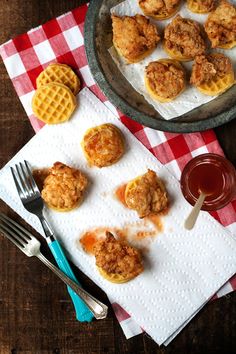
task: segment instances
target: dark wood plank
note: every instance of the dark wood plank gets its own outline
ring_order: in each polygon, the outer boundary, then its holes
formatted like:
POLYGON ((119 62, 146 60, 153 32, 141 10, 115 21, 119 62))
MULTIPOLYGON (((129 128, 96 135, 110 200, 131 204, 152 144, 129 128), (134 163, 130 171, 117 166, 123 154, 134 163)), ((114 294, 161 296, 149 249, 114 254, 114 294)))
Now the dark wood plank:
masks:
MULTIPOLYGON (((36 259, 28 259, 4 238, 0 236, 0 354, 91 354, 95 353, 122 354, 185 353, 198 354, 215 353, 233 353, 236 345, 236 293, 232 294, 209 304, 204 309, 167 348, 163 347, 159 348, 150 337, 145 334, 126 340, 118 323, 111 309, 107 319, 89 324, 81 324, 75 320, 73 307, 63 284, 36 259)), ((4 41, 77 6, 86 1, 46 0, 2 0, 0 8, 0 43, 4 41)), ((4 65, 0 63, 0 168, 4 165, 34 134, 5 69, 4 65)), ((231 161, 236 162, 236 146, 235 139, 236 125, 235 121, 217 129, 216 132, 224 150, 231 161)), ((104 302, 108 302, 105 294, 76 269, 76 273, 85 287, 104 302)), ((19 217, 14 214, 4 203, 0 202, 0 209, 20 221, 19 217)), ((47 256, 51 257, 44 244, 43 251, 47 256)))

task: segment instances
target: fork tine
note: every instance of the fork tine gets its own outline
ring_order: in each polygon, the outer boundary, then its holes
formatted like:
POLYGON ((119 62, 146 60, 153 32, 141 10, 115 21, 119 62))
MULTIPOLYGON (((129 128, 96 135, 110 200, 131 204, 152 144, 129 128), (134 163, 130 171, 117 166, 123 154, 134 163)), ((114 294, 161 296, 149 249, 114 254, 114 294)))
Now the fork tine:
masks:
POLYGON ((19 182, 18 179, 16 172, 14 169, 15 168, 10 167, 13 178, 17 189, 17 191, 21 199, 26 197, 23 189, 22 188, 22 187, 19 182))
POLYGON ((29 166, 29 164, 25 159, 24 161, 28 175, 28 176, 30 180, 31 185, 34 193, 38 193, 36 192, 40 193, 39 189, 33 177, 31 170, 29 166))
POLYGON ((24 246, 19 240, 16 236, 15 238, 15 234, 13 233, 7 228, 3 225, 1 223, 0 227, 0 231, 12 242, 19 248, 22 250, 23 250, 24 246))
POLYGON ((17 170, 19 175, 21 179, 22 184, 24 185, 27 196, 30 196, 32 192, 32 189, 27 176, 25 172, 23 164, 20 161, 19 165, 16 165, 17 170))
POLYGON ((27 242, 33 238, 31 234, 25 229, 20 225, 8 217, 4 214, 0 213, 0 225, 6 225, 10 227, 13 230, 18 233, 18 236, 22 238, 24 241, 24 243, 27 242))

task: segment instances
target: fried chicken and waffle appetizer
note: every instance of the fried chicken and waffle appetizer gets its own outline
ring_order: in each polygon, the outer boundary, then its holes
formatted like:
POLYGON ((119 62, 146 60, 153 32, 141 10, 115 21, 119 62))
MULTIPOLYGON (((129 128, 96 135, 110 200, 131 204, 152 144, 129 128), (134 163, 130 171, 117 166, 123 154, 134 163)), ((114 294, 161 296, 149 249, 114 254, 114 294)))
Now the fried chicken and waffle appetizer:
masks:
POLYGON ((187 6, 190 11, 194 13, 205 14, 211 11, 215 8, 216 2, 216 0, 203 0, 205 1, 199 0, 187 0, 187 6))
POLYGON ((231 4, 225 0, 221 0, 219 6, 213 11, 209 15, 207 20, 205 24, 205 30, 211 42, 213 48, 217 48, 230 49, 236 46, 236 8, 231 4))
POLYGON ((87 186, 88 181, 84 174, 78 170, 70 167, 60 162, 56 162, 49 170, 49 174, 44 181, 43 188, 41 193, 42 197, 49 208, 62 212, 69 211, 79 206, 83 199, 84 192, 87 186))
POLYGON ((231 62, 229 58, 223 54, 219 53, 214 53, 206 56, 202 55, 195 58, 195 62, 193 66, 190 82, 195 85, 198 90, 207 95, 215 96, 220 94, 224 92, 230 88, 235 82, 233 67, 231 62))
POLYGON ((177 61, 173 59, 161 59, 154 62, 150 62, 146 68, 145 75, 145 83, 147 90, 152 97, 157 100, 161 102, 169 102, 174 100, 185 88, 185 73, 183 68, 181 64, 177 61))
POLYGON ((96 260, 96 265, 101 275, 107 280, 114 283, 124 283, 129 281, 139 275, 144 270, 140 253, 138 250, 124 242, 121 242, 114 237, 110 232, 106 232, 106 238, 98 241, 97 242, 94 247, 94 252, 96 260))
POLYGON ((117 162, 121 157, 124 153, 124 141, 123 136, 121 132, 115 125, 111 124, 104 124, 88 129, 84 136, 81 144, 86 158, 90 166, 105 167, 113 164, 117 162))
POLYGON ((166 209, 168 205, 168 199, 166 190, 164 185, 162 181, 158 177, 154 171, 148 169, 148 172, 143 175, 137 177, 129 182, 126 187, 125 192, 125 201, 128 208, 135 210, 138 214, 140 218, 142 218, 153 214, 157 214, 166 209))
POLYGON ((164 20, 169 18, 176 14, 178 10, 180 3, 181 0, 139 0, 139 5, 144 14, 157 20, 164 20))
POLYGON ((190 19, 183 18, 178 14, 172 21, 165 29, 164 34, 164 48, 168 55, 172 58, 181 61, 188 61, 192 60, 195 56, 200 55, 204 53, 206 49, 206 45, 204 41, 199 23, 190 19))
POLYGON ((139 62, 151 53, 156 47, 160 39, 156 26, 150 23, 149 19, 144 16, 140 15, 136 15, 131 17, 127 16, 119 17, 112 14, 113 41, 114 46, 120 56, 124 57, 128 63, 132 63, 139 62))

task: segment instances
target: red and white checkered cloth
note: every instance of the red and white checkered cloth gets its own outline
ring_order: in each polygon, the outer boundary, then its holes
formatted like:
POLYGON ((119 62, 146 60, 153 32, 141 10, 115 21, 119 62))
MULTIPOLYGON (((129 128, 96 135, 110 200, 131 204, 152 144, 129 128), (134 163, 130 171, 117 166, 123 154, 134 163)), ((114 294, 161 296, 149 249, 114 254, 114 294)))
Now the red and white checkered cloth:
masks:
MULTIPOLYGON (((220 147, 215 135, 212 130, 201 133, 181 134, 166 133, 153 130, 141 125, 118 112, 114 106, 110 103, 102 93, 96 84, 90 72, 85 54, 83 34, 85 17, 88 5, 84 5, 68 13, 52 20, 43 25, 13 39, 4 44, 0 48, 0 53, 9 75, 12 81, 16 91, 24 107, 33 127, 36 132, 40 130, 44 124, 35 118, 29 103, 36 87, 36 79, 40 72, 51 62, 58 62, 70 65, 77 73, 82 80, 83 86, 87 86, 107 107, 113 111, 136 137, 143 144, 179 179, 181 171, 187 162, 193 157, 202 153, 211 152, 223 155, 223 151, 220 147)), ((143 331, 122 308, 116 303, 111 304, 127 338, 131 337, 143 331)), ((210 214, 215 218, 232 232, 236 232, 236 199, 225 208, 210 214)), ((236 275, 217 293, 216 298, 226 294, 236 289, 236 275)))

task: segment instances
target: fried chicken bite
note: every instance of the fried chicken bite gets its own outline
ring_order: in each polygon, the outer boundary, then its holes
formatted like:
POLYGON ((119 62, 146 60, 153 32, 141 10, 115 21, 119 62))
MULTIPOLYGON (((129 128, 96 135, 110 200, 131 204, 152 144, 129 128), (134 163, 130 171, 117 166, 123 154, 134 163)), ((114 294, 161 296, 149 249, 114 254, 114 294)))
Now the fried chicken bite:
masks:
POLYGON ((174 59, 182 61, 188 61, 192 60, 195 56, 200 55, 204 53, 206 49, 206 45, 204 39, 202 35, 200 24, 190 19, 183 18, 178 14, 172 21, 165 29, 164 34, 164 48, 168 55, 174 59))
POLYGON ((185 73, 183 68, 181 64, 177 61, 173 59, 161 59, 154 62, 150 62, 146 68, 145 75, 145 83, 147 90, 153 98, 161 102, 168 102, 172 101, 184 90, 185 86, 185 73))
POLYGON ((158 20, 163 20, 169 18, 174 15, 177 11, 181 0, 139 0, 139 5, 144 14, 158 20))
POLYGON ((230 88, 235 82, 234 77, 234 73, 232 64, 229 58, 223 54, 219 53, 211 53, 213 54, 197 56, 195 59, 195 62, 193 66, 190 81, 198 90, 205 94, 210 95, 218 95, 224 92, 230 88))
POLYGON ((139 62, 151 53, 156 47, 160 39, 156 26, 150 23, 149 19, 144 16, 140 15, 136 15, 131 17, 127 16, 119 17, 115 15, 112 15, 113 41, 114 46, 120 56, 124 57, 128 63, 132 63, 139 62))
POLYGON ((60 162, 56 162, 49 170, 49 175, 45 178, 41 195, 48 207, 57 211, 69 211, 80 205, 83 199, 84 192, 87 186, 88 181, 84 174, 78 170, 70 167, 60 162))
POLYGON ((166 190, 164 185, 162 181, 158 177, 154 171, 148 169, 148 172, 130 181, 127 185, 125 191, 125 201, 128 207, 129 208, 135 210, 138 214, 140 218, 148 216, 152 214, 157 214, 167 208, 168 204, 168 199, 166 190))
POLYGON ((122 283, 127 282, 134 278, 144 271, 141 255, 139 251, 126 243, 118 241, 110 232, 106 232, 106 238, 100 240, 95 244, 94 248, 94 252, 96 260, 96 265, 101 275, 107 280, 114 283, 122 283))
POLYGON ((187 6, 189 9, 191 11, 195 13, 204 14, 209 12, 213 10, 216 4, 216 0, 203 0, 205 1, 199 0, 187 0, 187 6))
POLYGON ((86 131, 81 144, 86 158, 90 166, 96 166, 100 168, 108 166, 113 164, 119 160, 124 153, 124 141, 123 136, 121 132, 115 125, 111 124, 104 124, 91 128, 86 131))
POLYGON ((225 0, 221 0, 219 6, 213 11, 209 15, 204 27, 207 34, 211 43, 213 48, 219 48, 228 49, 233 48, 236 44, 236 7, 231 4, 225 0))

